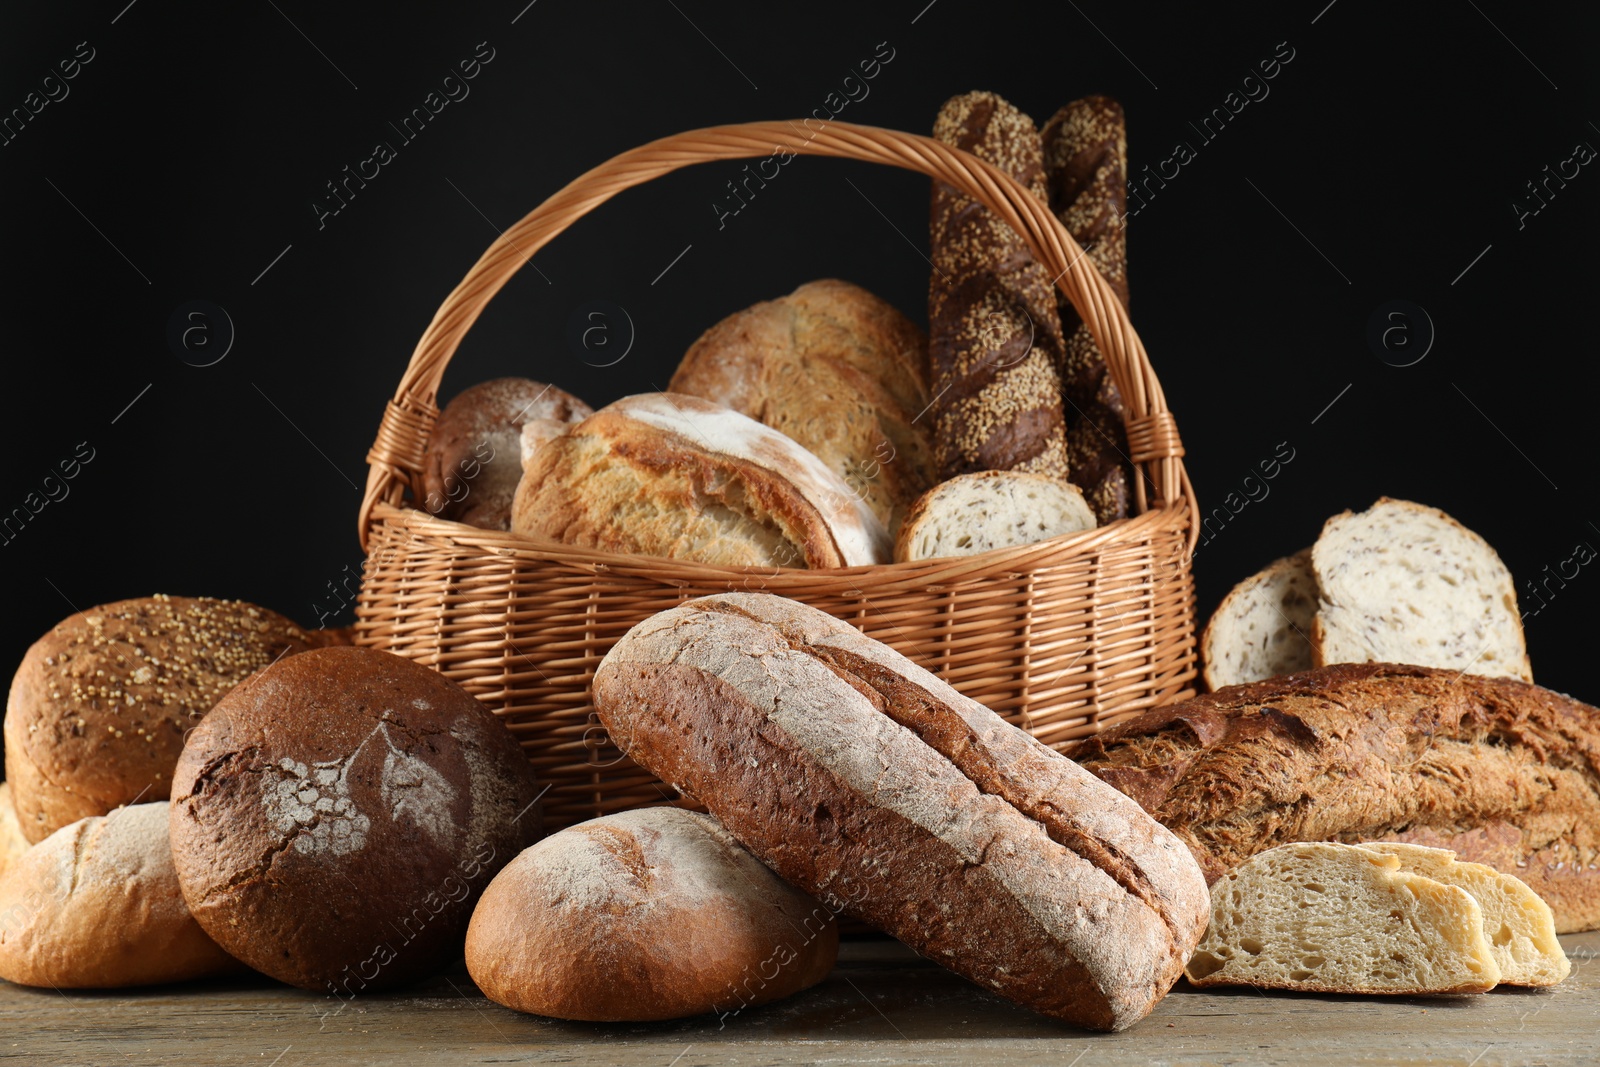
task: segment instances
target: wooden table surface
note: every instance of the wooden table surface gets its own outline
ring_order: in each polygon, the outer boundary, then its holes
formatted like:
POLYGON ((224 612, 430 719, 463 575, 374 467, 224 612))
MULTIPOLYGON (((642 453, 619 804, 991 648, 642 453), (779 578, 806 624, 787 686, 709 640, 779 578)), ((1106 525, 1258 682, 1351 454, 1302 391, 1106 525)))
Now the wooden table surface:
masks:
POLYGON ((299 1067, 303 1065, 580 1064, 673 1067, 719 1064, 954 1064, 1077 1067, 1117 1064, 1445 1064, 1469 1066, 1600 1064, 1600 932, 1562 938, 1573 963, 1572 977, 1552 991, 1498 990, 1475 997, 1380 998, 1195 991, 1182 982, 1147 1019, 1121 1035, 1077 1031, 1011 1005, 886 941, 847 941, 833 976, 811 990, 768 1007, 746 1011, 720 1027, 714 1017, 655 1024, 572 1024, 519 1014, 486 1001, 459 967, 404 991, 339 1002, 262 980, 102 993, 39 991, 0 983, 0 1062, 47 1065, 191 1064, 299 1067))

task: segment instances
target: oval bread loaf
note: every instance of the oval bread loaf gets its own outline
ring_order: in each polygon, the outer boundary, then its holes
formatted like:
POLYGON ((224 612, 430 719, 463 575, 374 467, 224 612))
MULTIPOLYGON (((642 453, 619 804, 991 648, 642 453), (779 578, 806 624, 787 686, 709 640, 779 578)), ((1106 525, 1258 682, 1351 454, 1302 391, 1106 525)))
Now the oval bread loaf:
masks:
POLYGON ((639 763, 707 806, 740 841, 785 880, 816 897, 838 899, 847 911, 889 932, 934 961, 1037 1011, 1095 1029, 1123 1029, 1145 1016, 1170 987, 1204 927, 1209 901, 1201 871, 1181 843, 1125 797, 902 656, 819 610, 769 594, 723 594, 695 599, 637 624, 604 658, 593 681, 594 704, 616 743, 639 763))
POLYGON ((839 938, 831 909, 786 884, 743 848, 713 817, 676 808, 656 807, 612 815, 569 827, 523 852, 494 878, 476 908, 467 934, 466 961, 471 977, 490 999, 518 1010, 565 1019, 593 1021, 649 1021, 714 1012, 729 1014, 785 996, 820 982, 833 967, 839 938))
POLYGON ((105 817, 87 817, 55 832, 15 861, 0 882, 0 977, 19 984, 60 988, 107 988, 181 981, 246 970, 208 937, 192 917, 181 894, 168 840, 170 804, 163 801, 116 809, 105 817))

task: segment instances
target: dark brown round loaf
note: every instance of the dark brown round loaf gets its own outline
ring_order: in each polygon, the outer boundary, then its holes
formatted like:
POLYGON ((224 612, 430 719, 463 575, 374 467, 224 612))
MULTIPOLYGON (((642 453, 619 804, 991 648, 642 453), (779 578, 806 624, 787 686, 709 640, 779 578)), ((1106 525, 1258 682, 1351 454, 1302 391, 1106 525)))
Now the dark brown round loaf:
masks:
POLYGON ((784 997, 822 981, 833 968, 839 941, 833 910, 781 881, 711 816, 659 806, 600 818, 558 832, 518 856, 492 881, 473 915, 466 946, 468 973, 489 998, 515 1009, 564 1019, 594 1021, 650 1021, 714 1012, 727 1014, 784 997))
POLYGON ((477 384, 457 395, 444 409, 429 436, 423 472, 426 510, 441 517, 486 529, 509 530, 511 505, 521 476, 525 436, 530 447, 538 445, 594 412, 586 403, 558 388, 525 378, 499 378, 477 384))
POLYGON ((98 606, 62 621, 30 648, 11 685, 4 727, 6 775, 23 833, 34 843, 80 818, 105 814, 119 805, 168 799, 174 767, 187 734, 224 694, 257 670, 286 655, 305 651, 314 643, 308 633, 283 616, 244 602, 159 595, 98 606))
POLYGON ((318 649, 280 661, 228 694, 192 734, 178 762, 173 793, 172 850, 183 894, 201 928, 233 955, 273 978, 346 998, 418 978, 458 955, 474 901, 495 872, 538 835, 533 774, 512 734, 476 699, 438 673, 389 653, 351 646, 318 649))

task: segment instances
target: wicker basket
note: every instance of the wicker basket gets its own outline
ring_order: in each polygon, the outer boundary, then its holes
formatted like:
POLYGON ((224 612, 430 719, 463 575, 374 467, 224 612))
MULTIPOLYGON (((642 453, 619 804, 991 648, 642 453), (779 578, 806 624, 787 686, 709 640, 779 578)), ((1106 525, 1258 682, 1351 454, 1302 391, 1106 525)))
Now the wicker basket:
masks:
POLYGON ((1144 709, 1190 695, 1195 672, 1193 583, 1189 567, 1196 513, 1176 430, 1150 363, 1119 302, 1048 208, 997 169, 965 153, 913 134, 835 123, 798 145, 792 123, 755 123, 687 132, 621 154, 571 182, 498 238, 445 300, 419 343, 379 429, 360 515, 360 537, 369 555, 357 608, 357 641, 433 666, 465 687, 508 721, 545 783, 546 824, 553 828, 627 808, 674 799, 672 791, 614 749, 590 706, 589 683, 601 656, 634 623, 687 598, 732 589, 762 589, 818 606, 896 648, 1046 742, 1058 745, 1144 709), (485 305, 527 259, 574 221, 623 190, 689 164, 769 155, 778 144, 804 154, 868 160, 921 172, 967 192, 1021 233, 1098 338, 1126 404, 1130 458, 1136 466, 1136 516, 1093 531, 969 557, 827 571, 738 569, 544 544, 435 518, 405 502, 419 499, 424 452, 443 370, 485 305))

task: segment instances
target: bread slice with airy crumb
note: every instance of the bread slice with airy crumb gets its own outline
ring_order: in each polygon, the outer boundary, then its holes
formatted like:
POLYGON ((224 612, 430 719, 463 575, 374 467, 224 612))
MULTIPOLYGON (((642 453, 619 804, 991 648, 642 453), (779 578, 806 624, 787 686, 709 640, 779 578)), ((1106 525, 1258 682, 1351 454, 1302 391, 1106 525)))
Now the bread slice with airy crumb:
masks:
POLYGON ((1485 935, 1501 972, 1501 984, 1528 986, 1552 986, 1563 980, 1570 973, 1570 963, 1556 936, 1551 909, 1530 887, 1515 877, 1480 863, 1458 861, 1453 851, 1400 842, 1364 842, 1361 847, 1399 858, 1402 870, 1462 888, 1474 897, 1482 911, 1485 935))
POLYGON ((1312 565, 1322 599, 1310 637, 1315 665, 1354 662, 1395 662, 1533 681, 1511 574, 1487 541, 1440 510, 1407 501, 1382 498, 1365 512, 1340 514, 1328 520, 1312 551, 1312 565))
POLYGON ((1235 586, 1213 612, 1201 639, 1205 681, 1211 691, 1312 668, 1310 634, 1319 603, 1309 548, 1293 556, 1280 559, 1235 586))
POLYGON ((992 470, 964 474, 948 479, 921 496, 908 512, 896 539, 894 559, 898 562, 967 555, 1033 543, 1069 533, 1092 529, 1097 525, 1095 515, 1078 487, 1056 478, 1032 472, 992 470))
POLYGON ((1499 981, 1500 971, 1483 930, 1483 913, 1473 896, 1460 887, 1402 871, 1399 857, 1338 843, 1291 843, 1255 855, 1213 883, 1210 928, 1184 970, 1196 986, 1235 985, 1334 993, 1386 994, 1469 993, 1489 990, 1499 981))

